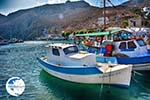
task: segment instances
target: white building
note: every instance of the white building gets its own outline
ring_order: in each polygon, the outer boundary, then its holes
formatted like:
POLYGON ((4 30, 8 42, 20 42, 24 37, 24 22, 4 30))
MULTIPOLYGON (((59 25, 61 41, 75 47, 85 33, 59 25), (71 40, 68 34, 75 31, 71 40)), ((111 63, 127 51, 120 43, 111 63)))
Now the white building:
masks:
MULTIPOLYGON (((104 25, 104 17, 99 17, 97 23, 99 26, 102 25, 104 25)), ((107 16, 106 18, 106 24, 110 23, 109 22, 109 20, 107 16)))
POLYGON ((150 12, 150 7, 144 7, 143 10, 145 12, 150 12))

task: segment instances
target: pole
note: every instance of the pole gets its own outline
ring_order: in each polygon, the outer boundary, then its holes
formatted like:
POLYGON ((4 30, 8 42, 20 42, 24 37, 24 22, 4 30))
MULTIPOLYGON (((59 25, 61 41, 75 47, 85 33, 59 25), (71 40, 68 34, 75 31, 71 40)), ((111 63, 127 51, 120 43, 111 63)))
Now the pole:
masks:
POLYGON ((104 0, 104 6, 103 10, 104 16, 104 29, 106 29, 106 0, 104 0))

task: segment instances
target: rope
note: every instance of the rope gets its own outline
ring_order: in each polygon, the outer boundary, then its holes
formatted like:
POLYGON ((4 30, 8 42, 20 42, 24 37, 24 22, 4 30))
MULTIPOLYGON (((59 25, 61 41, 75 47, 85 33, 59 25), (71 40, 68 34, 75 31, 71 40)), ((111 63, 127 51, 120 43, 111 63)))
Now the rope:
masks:
POLYGON ((133 71, 133 73, 134 77, 135 75, 142 76, 144 75, 136 71, 133 71))
MULTIPOLYGON (((108 89, 107 93, 110 93, 110 89, 111 77, 111 72, 112 68, 110 69, 109 78, 109 91, 108 89)), ((102 97, 103 83, 102 82, 100 89, 99 99, 100 98, 102 97)), ((103 80, 101 81, 104 81, 104 78, 102 76, 103 80)))
POLYGON ((109 80, 109 89, 110 89, 111 77, 111 72, 112 68, 110 68, 109 80))
POLYGON ((103 85, 102 83, 100 89, 99 98, 101 98, 102 97, 103 85))
POLYGON ((150 92, 150 89, 148 88, 147 88, 143 85, 137 80, 135 79, 137 78, 133 77, 137 75, 143 77, 144 75, 138 72, 134 71, 133 72, 133 76, 132 77, 135 82, 142 88, 150 92))
MULTIPOLYGON (((144 77, 144 75, 138 72, 134 71, 133 70, 133 75, 136 76, 137 75, 141 77, 144 77)), ((150 82, 149 80, 145 80, 143 81, 150 82)))
POLYGON ((142 88, 149 92, 150 92, 150 89, 145 87, 144 85, 140 84, 141 83, 137 80, 136 80, 134 76, 132 76, 133 80, 142 88))
MULTIPOLYGON (((103 83, 99 86, 101 86, 100 89, 99 98, 103 97, 102 96, 103 87, 103 83)), ((102 77, 102 83, 104 81, 104 77, 102 77)))

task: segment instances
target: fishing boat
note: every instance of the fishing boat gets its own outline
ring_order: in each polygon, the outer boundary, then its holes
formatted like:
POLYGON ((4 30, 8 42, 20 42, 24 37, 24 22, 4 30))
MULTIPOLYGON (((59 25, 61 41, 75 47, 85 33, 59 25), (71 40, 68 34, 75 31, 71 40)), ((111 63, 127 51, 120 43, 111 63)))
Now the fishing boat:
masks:
POLYGON ((150 70, 150 49, 149 51, 144 41, 142 36, 135 36, 130 32, 123 30, 112 30, 114 31, 104 32, 99 32, 83 34, 77 34, 75 40, 74 40, 76 45, 77 43, 78 45, 81 43, 86 46, 88 47, 87 50, 88 52, 97 54, 97 60, 98 62, 107 63, 109 62, 121 64, 133 64, 133 70, 150 70), (87 43, 83 42, 86 38, 84 37, 90 37, 93 42, 92 43, 94 44, 86 45, 90 43, 87 43))
POLYGON ((0 41, 0 46, 3 45, 8 45, 9 43, 9 41, 5 39, 1 40, 0 41))
POLYGON ((47 50, 46 52, 47 56, 46 57, 38 58, 39 63, 43 65, 42 67, 45 71, 54 76, 61 79, 69 81, 78 83, 93 84, 101 84, 116 85, 122 87, 128 87, 130 84, 131 77, 132 65, 126 65, 114 64, 108 63, 110 64, 104 64, 96 62, 96 55, 91 53, 80 51, 76 45, 72 44, 54 43, 56 44, 50 44, 46 46, 47 50))

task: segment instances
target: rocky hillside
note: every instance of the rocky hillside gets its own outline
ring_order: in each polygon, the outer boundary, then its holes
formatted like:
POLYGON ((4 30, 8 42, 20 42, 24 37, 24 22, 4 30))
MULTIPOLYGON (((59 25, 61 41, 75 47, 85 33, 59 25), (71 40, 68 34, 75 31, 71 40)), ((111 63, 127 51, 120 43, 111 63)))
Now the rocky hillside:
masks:
POLYGON ((1 23, 5 22, 7 18, 5 18, 7 17, 1 14, 0 15, 0 23, 1 23))
POLYGON ((80 2, 68 2, 64 4, 46 5, 30 9, 18 11, 14 13, 7 15, 9 16, 4 16, 0 15, 0 35, 4 37, 4 38, 8 38, 13 37, 27 39, 34 39, 34 38, 42 35, 42 32, 46 27, 49 31, 49 33, 54 34, 58 34, 62 31, 66 29, 81 29, 85 27, 91 27, 92 23, 102 14, 99 13, 102 13, 99 8, 92 7, 87 3, 83 1, 78 1, 80 2))

